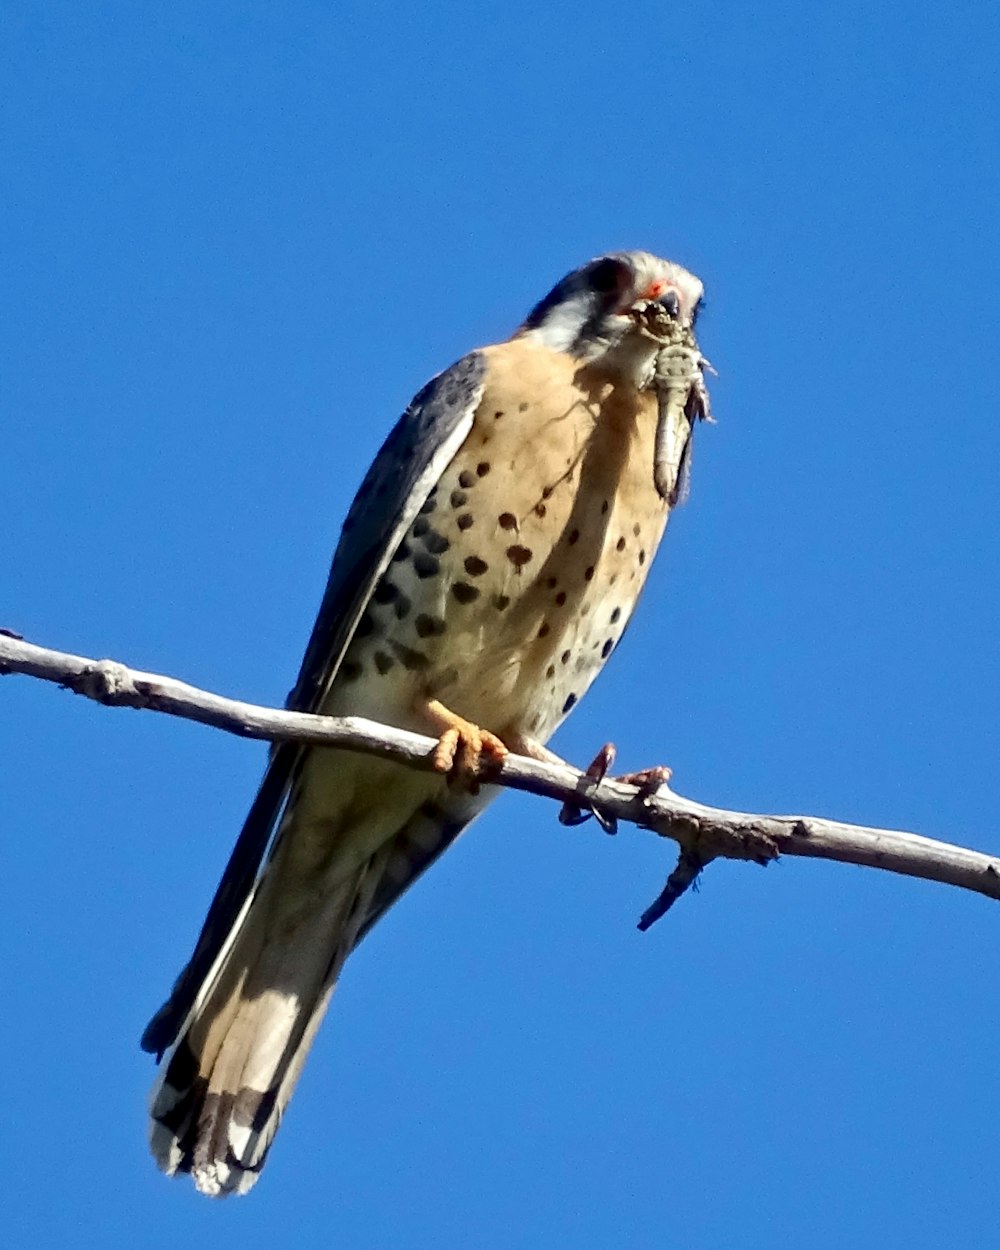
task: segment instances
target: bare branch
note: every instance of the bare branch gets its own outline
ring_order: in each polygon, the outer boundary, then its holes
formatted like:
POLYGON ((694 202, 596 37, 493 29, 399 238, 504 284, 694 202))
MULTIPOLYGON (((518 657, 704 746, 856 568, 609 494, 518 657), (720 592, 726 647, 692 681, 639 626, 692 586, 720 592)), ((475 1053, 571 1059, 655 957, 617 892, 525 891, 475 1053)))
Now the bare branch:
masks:
MULTIPOLYGON (((1000 900, 1000 858, 906 832, 847 824, 815 817, 760 815, 710 807, 679 796, 663 784, 651 795, 647 788, 584 772, 563 764, 545 763, 512 754, 488 777, 489 782, 556 800, 570 808, 596 812, 606 830, 624 820, 679 843, 680 859, 663 892, 642 917, 640 928, 648 928, 692 884, 701 868, 714 858, 750 860, 763 865, 783 854, 827 859, 871 867, 957 886, 1000 900)), ((357 717, 337 718, 273 709, 229 699, 165 676, 137 671, 110 660, 98 661, 34 646, 0 629, 0 674, 20 673, 56 683, 106 705, 153 709, 250 738, 293 741, 343 747, 396 759, 416 768, 430 769, 436 740, 357 717)))

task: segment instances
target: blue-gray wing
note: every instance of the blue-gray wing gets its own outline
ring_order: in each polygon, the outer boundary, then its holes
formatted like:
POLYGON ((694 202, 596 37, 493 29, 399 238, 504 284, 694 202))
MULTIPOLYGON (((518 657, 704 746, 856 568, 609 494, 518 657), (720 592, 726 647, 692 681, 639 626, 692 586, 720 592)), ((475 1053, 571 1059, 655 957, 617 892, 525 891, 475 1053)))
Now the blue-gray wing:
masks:
MULTIPOLYGON (((485 361, 480 353, 472 353, 432 380, 416 396, 389 435, 368 472, 348 513, 335 554, 321 606, 295 686, 288 697, 287 707, 304 711, 318 710, 334 678, 370 596, 428 494, 469 433, 484 387, 485 361)), ((142 1036, 142 1048, 161 1056, 174 1041, 254 885, 269 842, 278 822, 303 752, 295 743, 283 743, 274 751, 213 900, 190 961, 182 971, 167 1002, 153 1018, 142 1036)))
POLYGON ((316 712, 330 686, 372 592, 428 494, 467 436, 484 387, 485 361, 480 353, 472 353, 438 376, 419 392, 390 434, 370 468, 347 515, 333 560, 327 587, 297 681, 286 702, 291 709, 316 712))

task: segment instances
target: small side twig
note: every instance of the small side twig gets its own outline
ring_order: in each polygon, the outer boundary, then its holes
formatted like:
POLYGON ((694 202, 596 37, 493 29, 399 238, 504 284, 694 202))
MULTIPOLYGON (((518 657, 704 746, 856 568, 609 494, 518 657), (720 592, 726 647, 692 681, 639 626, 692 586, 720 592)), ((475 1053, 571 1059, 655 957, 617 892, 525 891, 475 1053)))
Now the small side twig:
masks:
POLYGON ((637 929, 644 932, 660 919, 689 888, 695 887, 700 873, 709 861, 701 856, 697 851, 682 848, 676 866, 670 875, 663 889, 654 901, 643 913, 637 925, 637 929))

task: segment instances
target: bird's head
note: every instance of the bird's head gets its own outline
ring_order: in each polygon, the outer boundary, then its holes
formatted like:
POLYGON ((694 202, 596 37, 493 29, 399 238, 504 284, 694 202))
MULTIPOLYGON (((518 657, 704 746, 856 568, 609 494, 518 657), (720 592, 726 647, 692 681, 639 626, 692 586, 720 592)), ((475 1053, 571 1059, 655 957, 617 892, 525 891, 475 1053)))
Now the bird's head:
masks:
POLYGON ((517 337, 528 338, 554 350, 565 352, 587 364, 600 362, 609 372, 630 374, 641 386, 667 330, 682 326, 692 331, 704 292, 701 281, 679 265, 642 251, 615 252, 596 258, 563 278, 535 307, 517 332, 517 337))

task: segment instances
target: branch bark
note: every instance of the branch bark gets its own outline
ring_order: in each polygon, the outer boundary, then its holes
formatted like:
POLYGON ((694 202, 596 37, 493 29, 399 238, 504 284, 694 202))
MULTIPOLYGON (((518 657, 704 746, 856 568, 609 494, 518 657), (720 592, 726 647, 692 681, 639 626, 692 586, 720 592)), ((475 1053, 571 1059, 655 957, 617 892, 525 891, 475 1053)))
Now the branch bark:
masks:
MULTIPOLYGON (((728 858, 765 864, 782 854, 825 859, 871 867, 957 886, 1000 900, 1000 858, 907 832, 848 824, 816 817, 755 814, 716 808, 683 798, 663 783, 655 791, 570 767, 511 754, 487 779, 492 784, 528 792, 597 814, 604 829, 613 830, 619 822, 628 822, 679 843, 680 858, 663 891, 643 915, 639 927, 645 929, 668 910, 713 858, 728 858)), ((357 717, 337 718, 269 708, 226 698, 169 677, 135 670, 112 660, 95 660, 36 646, 0 629, 0 675, 18 673, 49 681, 106 705, 149 709, 188 719, 248 738, 293 741, 346 748, 396 759, 412 767, 429 769, 436 740, 357 717)))

